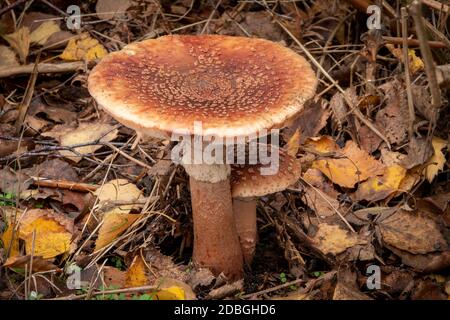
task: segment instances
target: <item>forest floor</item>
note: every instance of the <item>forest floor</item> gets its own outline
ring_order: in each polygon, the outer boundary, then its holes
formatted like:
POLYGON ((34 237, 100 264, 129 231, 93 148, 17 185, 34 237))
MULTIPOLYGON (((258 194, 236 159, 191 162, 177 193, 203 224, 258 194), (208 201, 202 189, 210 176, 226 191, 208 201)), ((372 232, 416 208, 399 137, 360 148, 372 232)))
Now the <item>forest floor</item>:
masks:
POLYGON ((450 295, 450 192, 448 151, 450 131, 448 102, 450 47, 450 8, 430 0, 422 2, 422 16, 412 1, 388 1, 367 15, 368 0, 240 1, 181 0, 177 1, 130 0, 106 1, 46 0, 24 1, 2 1, 0 8, 0 208, 0 299, 337 299, 448 299, 450 295), (168 34, 218 34, 257 37, 279 42, 308 58, 319 79, 318 90, 300 117, 280 133, 281 144, 295 153, 302 164, 302 177, 286 190, 257 200, 259 239, 252 267, 246 269, 244 280, 228 284, 223 276, 215 277, 206 270, 195 270, 191 263, 193 234, 188 178, 182 167, 170 163, 171 141, 154 139, 137 140, 135 132, 112 119, 99 109, 87 90, 89 70, 107 53, 119 50, 129 43, 168 34), (81 14, 81 25, 77 28, 77 7, 81 14))

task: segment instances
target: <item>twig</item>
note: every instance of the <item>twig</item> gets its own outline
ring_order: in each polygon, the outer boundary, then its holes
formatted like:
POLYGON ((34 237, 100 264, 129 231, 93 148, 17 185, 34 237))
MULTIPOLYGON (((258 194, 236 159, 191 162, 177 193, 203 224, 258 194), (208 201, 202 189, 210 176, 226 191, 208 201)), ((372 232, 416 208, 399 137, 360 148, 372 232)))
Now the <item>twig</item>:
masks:
POLYGON ((251 293, 241 296, 243 299, 264 294, 265 294, 285 288, 306 281, 303 279, 298 279, 273 287, 253 293, 251 293))
POLYGON ((27 111, 34 93, 34 89, 37 78, 38 73, 37 68, 40 56, 38 56, 36 61, 34 65, 33 66, 32 74, 28 82, 26 90, 23 98, 21 103, 19 107, 19 114, 16 120, 15 125, 16 134, 19 134, 26 116, 27 111))
MULTIPOLYGON (((403 45, 403 39, 399 37, 395 37, 383 36, 382 39, 387 43, 399 45, 403 45)), ((428 45, 433 48, 445 48, 448 46, 444 43, 439 41, 427 41, 428 45)), ((409 47, 416 47, 420 46, 420 44, 419 40, 415 39, 407 39, 407 43, 409 47)))
POLYGON ((406 7, 402 7, 401 10, 402 37, 403 39, 403 57, 405 69, 405 77, 407 97, 409 114, 409 134, 410 142, 413 138, 414 130, 415 112, 413 102, 413 98, 412 94, 410 74, 409 61, 408 49, 407 34, 407 19, 408 15, 406 7))
POLYGON ((2 9, 0 9, 0 17, 5 13, 11 10, 15 7, 27 1, 28 0, 18 0, 13 3, 9 5, 2 9))
POLYGON ((432 0, 422 0, 423 3, 428 6, 437 10, 442 11, 446 13, 450 13, 450 7, 438 1, 432 0))
POLYGON ((430 87, 431 94, 432 98, 432 104, 434 112, 436 113, 438 108, 441 106, 441 96, 438 85, 436 77, 436 73, 432 55, 430 48, 426 40, 425 29, 422 18, 421 1, 415 0, 411 5, 410 10, 415 22, 415 26, 418 38, 420 43, 420 47, 423 59, 425 66, 425 71, 427 75, 430 87))
POLYGON ((123 156, 124 157, 140 166, 145 168, 147 169, 151 169, 152 167, 141 161, 134 158, 121 150, 110 143, 105 143, 105 145, 106 145, 123 156))
POLYGON ((73 190, 83 192, 92 192, 98 189, 100 187, 97 185, 95 185, 64 180, 60 180, 50 179, 39 177, 31 177, 33 180, 33 184, 40 187, 46 187, 64 189, 69 190, 73 190))
MULTIPOLYGON (((155 286, 149 285, 147 286, 135 287, 119 289, 110 290, 106 290, 97 292, 93 292, 89 295, 94 296, 111 294, 124 293, 130 293, 146 291, 155 291, 160 290, 155 286)), ((49 300, 78 300, 86 298, 89 294, 83 294, 81 295, 73 295, 55 298, 51 299, 46 299, 49 300)))
MULTIPOLYGON (((85 62, 81 61, 71 62, 55 64, 45 63, 39 63, 37 66, 37 73, 60 73, 76 71, 76 70, 84 68, 86 66, 85 62)), ((14 67, 0 68, 0 78, 2 78, 19 75, 32 73, 34 68, 34 64, 27 65, 14 67)))

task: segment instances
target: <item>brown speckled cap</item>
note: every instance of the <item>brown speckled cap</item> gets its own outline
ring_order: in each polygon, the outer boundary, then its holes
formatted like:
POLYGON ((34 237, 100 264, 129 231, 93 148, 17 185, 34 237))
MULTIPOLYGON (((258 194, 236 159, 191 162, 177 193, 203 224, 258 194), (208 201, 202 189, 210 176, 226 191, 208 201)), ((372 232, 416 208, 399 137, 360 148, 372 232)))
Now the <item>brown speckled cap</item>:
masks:
POLYGON ((279 150, 279 168, 277 173, 273 175, 261 175, 260 169, 262 165, 233 165, 231 172, 231 181, 232 197, 259 197, 284 190, 298 180, 301 174, 301 165, 299 160, 289 155, 284 150, 279 150))
POLYGON ((304 102, 314 96, 317 83, 315 75, 308 62, 294 51, 276 43, 261 39, 215 35, 174 35, 133 43, 119 51, 109 54, 92 71, 88 80, 88 90, 102 108, 122 123, 136 130, 150 134, 193 133, 194 121, 201 121, 204 135, 215 135, 220 137, 243 136, 258 133, 261 129, 281 128, 287 120, 297 115, 303 108, 304 102))

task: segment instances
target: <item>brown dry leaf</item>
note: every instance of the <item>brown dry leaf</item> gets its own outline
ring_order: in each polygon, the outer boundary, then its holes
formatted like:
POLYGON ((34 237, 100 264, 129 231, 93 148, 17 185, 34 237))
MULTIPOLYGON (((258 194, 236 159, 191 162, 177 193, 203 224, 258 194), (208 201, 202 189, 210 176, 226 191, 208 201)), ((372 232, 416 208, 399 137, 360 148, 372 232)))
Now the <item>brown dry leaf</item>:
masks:
POLYGON ((76 39, 71 39, 67 45, 64 51, 60 56, 61 59, 71 61, 78 60, 82 60, 91 61, 96 59, 100 59, 108 54, 107 50, 95 39, 90 37, 88 33, 83 33, 76 39))
POLYGON ((32 180, 25 174, 21 172, 14 172, 5 166, 4 168, 0 170, 0 190, 4 193, 16 194, 21 191, 27 190, 30 185, 32 184, 32 180))
POLYGON ((297 129, 299 129, 301 133, 300 139, 300 143, 304 143, 307 138, 313 137, 317 135, 320 131, 326 125, 327 121, 330 116, 330 110, 325 100, 321 99, 318 103, 312 102, 307 103, 301 117, 297 117, 287 128, 282 131, 282 136, 287 140, 294 134, 297 129))
POLYGON ((317 233, 312 237, 312 241, 319 250, 326 254, 332 253, 330 254, 336 255, 343 252, 349 248, 358 245, 367 244, 367 241, 362 239, 355 233, 351 233, 348 231, 343 229, 337 225, 332 225, 325 223, 319 223, 317 233))
POLYGON ((406 169, 398 165, 394 165, 386 168, 384 173, 382 176, 369 178, 368 180, 364 182, 359 185, 357 190, 354 195, 357 201, 363 200, 372 201, 376 201, 384 199, 391 194, 399 189, 400 185, 406 174, 406 169))
POLYGON ((5 35, 2 36, 16 52, 18 55, 21 62, 21 63, 25 63, 27 57, 29 52, 30 41, 30 37, 29 30, 27 27, 23 27, 11 34, 5 35))
MULTIPOLYGON (((135 184, 131 183, 125 179, 116 179, 110 181, 106 183, 101 187, 96 190, 94 194, 98 197, 99 207, 106 206, 109 202, 113 201, 117 201, 130 202, 142 198, 142 192, 137 188, 135 184)), ((138 207, 139 205, 128 204, 130 205, 121 205, 116 208, 122 213, 128 213, 134 208, 138 207)))
POLYGON ((110 20, 110 19, 124 16, 125 11, 129 8, 132 4, 130 0, 98 0, 96 4, 96 9, 97 17, 102 20, 110 20))
POLYGON ((20 221, 19 228, 19 237, 23 240, 25 240, 25 246, 27 254, 32 254, 37 256, 41 256, 45 259, 52 258, 69 251, 70 249, 73 230, 73 220, 61 214, 58 214, 52 210, 48 209, 44 210, 40 209, 32 209, 27 212, 20 221), (34 239, 34 251, 33 248, 33 234, 35 234, 34 239))
MULTIPOLYGON (((104 266, 102 269, 102 273, 104 282, 107 287, 109 287, 113 286, 118 288, 122 288, 125 286, 126 272, 120 270, 116 268, 109 266, 104 266)), ((91 277, 96 275, 97 270, 96 272, 95 269, 91 277)))
POLYGON ((98 237, 95 244, 95 252, 103 248, 108 245, 112 242, 132 225, 140 216, 139 214, 130 214, 124 213, 119 209, 114 209, 104 214, 103 219, 103 223, 99 230, 98 237))
POLYGON ((336 285, 333 296, 333 300, 372 300, 370 297, 356 289, 348 285, 338 282, 336 285))
POLYGON ((407 251, 414 254, 424 254, 432 252, 446 250, 447 244, 438 227, 434 221, 418 213, 411 213, 404 210, 400 210, 379 222, 378 225, 384 242, 399 249, 407 251))
POLYGON ((0 46, 0 68, 5 68, 17 66, 20 64, 17 60, 16 55, 13 50, 12 50, 8 47, 1 45, 0 46))
POLYGON ((336 152, 340 150, 339 146, 336 143, 330 136, 322 136, 320 137, 310 138, 306 141, 305 146, 305 147, 309 148, 315 152, 321 154, 325 153, 336 152))
POLYGON ((340 152, 341 158, 326 159, 322 159, 314 161, 312 167, 320 170, 333 182, 343 187, 353 188, 356 183, 381 174, 384 172, 384 165, 372 157, 364 151, 358 148, 356 144, 352 141, 348 141, 345 146, 340 152))
POLYGON ((407 155, 400 164, 407 169, 410 169, 416 166, 424 164, 431 157, 433 153, 432 146, 430 142, 426 137, 419 138, 415 138, 411 139, 408 145, 408 153, 407 155))
POLYGON ((147 273, 147 267, 140 254, 137 254, 134 258, 129 268, 126 273, 125 287, 137 287, 146 285, 150 282, 147 273))
POLYGON ((61 31, 59 26, 54 20, 50 20, 44 22, 38 26, 35 30, 31 32, 30 37, 30 41, 31 43, 35 43, 41 45, 45 45, 50 36, 57 32, 61 31))
POLYGON ((442 270, 448 270, 450 267, 450 253, 448 250, 444 252, 436 252, 425 254, 413 254, 403 250, 398 249, 392 246, 386 245, 388 249, 401 258, 402 264, 409 266, 413 268, 419 272, 429 273, 434 272, 438 272, 442 270))
MULTIPOLYGON (((54 270, 59 270, 59 268, 50 261, 44 259, 40 256, 32 256, 32 272, 40 272, 54 270)), ((24 269, 27 264, 29 269, 29 267, 31 260, 31 255, 27 255, 25 256, 20 256, 12 257, 8 258, 3 267, 24 269)))
POLYGON ((338 92, 334 94, 330 100, 330 108, 332 111, 332 118, 334 123, 334 127, 337 128, 341 129, 343 124, 347 122, 348 110, 347 104, 345 102, 343 94, 340 92, 338 92))
POLYGON ((437 137, 433 137, 432 141, 432 145, 434 153, 428 162, 430 163, 425 170, 425 175, 428 181, 431 183, 440 170, 442 171, 446 162, 446 159, 442 151, 448 144, 447 141, 437 137))
POLYGON ((384 84, 379 88, 385 92, 386 100, 386 107, 377 112, 375 121, 376 125, 386 137, 390 143, 394 144, 403 142, 407 138, 409 123, 409 113, 406 101, 405 89, 399 81, 395 80, 384 84))
MULTIPOLYGON (((61 146, 69 146, 79 144, 87 144, 92 143, 92 145, 74 148, 74 151, 82 155, 91 154, 103 146, 101 145, 93 144, 96 142, 109 142, 113 140, 117 137, 118 131, 114 126, 104 123, 81 123, 75 128, 63 125, 56 125, 53 129, 42 134, 41 135, 55 138, 60 142, 61 146)), ((62 150, 58 152, 63 156, 75 162, 79 162, 83 157, 69 150, 62 150)))
POLYGON ((339 202, 337 199, 338 194, 334 188, 332 183, 323 175, 321 171, 317 169, 310 168, 303 174, 303 179, 311 185, 305 185, 304 192, 305 190, 306 203, 310 208, 316 212, 320 217, 324 217, 334 215, 340 206, 339 202), (315 187, 316 189, 312 188, 315 187))
POLYGON ((359 126, 358 133, 361 144, 361 148, 366 151, 366 152, 371 153, 377 150, 380 145, 382 141, 382 139, 377 135, 368 127, 364 125, 360 127, 359 126))
POLYGON ((287 152, 287 154, 293 157, 295 157, 298 151, 300 145, 300 141, 301 135, 299 129, 297 129, 294 134, 290 137, 289 141, 287 142, 285 148, 287 152))

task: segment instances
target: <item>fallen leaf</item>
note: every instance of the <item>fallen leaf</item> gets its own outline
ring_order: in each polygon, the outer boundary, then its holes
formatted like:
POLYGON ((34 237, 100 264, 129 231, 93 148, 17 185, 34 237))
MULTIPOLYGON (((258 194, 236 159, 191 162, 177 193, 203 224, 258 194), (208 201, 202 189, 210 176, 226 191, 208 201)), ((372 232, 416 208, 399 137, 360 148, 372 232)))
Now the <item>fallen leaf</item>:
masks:
MULTIPOLYGON (((116 268, 109 266, 104 266, 102 269, 102 273, 104 281, 104 284, 108 287, 113 287, 122 288, 125 286, 126 272, 120 270, 116 268)), ((97 270, 89 271, 91 270, 88 271, 90 278, 95 277, 97 276, 98 268, 97 266, 97 270)), ((100 286, 100 282, 98 285, 100 286)))
POLYGON ((52 210, 48 209, 32 209, 26 212, 20 221, 19 228, 19 237, 25 241, 25 246, 27 254, 32 254, 37 256, 41 256, 45 259, 52 258, 69 251, 70 248, 73 230, 73 220, 61 214, 58 214, 52 210))
POLYGON ((430 163, 425 170, 425 175, 428 181, 431 183, 440 170, 442 171, 446 162, 446 159, 442 151, 448 144, 446 141, 437 137, 433 137, 432 141, 432 145, 434 153, 428 162, 430 163))
MULTIPOLYGON (((106 206, 111 202, 121 202, 119 201, 127 202, 131 202, 138 199, 142 197, 142 192, 137 188, 135 184, 131 183, 125 179, 116 179, 110 181, 106 183, 101 187, 96 190, 94 194, 98 197, 99 207, 106 206)), ((128 204, 126 205, 121 205, 115 206, 119 211, 123 213, 128 213, 134 208, 138 207, 139 205, 128 204)))
POLYGON ((46 21, 39 25, 40 26, 30 33, 30 42, 32 43, 36 43, 40 45, 44 45, 52 34, 60 31, 59 25, 54 21, 52 20, 48 20, 50 21, 46 21))
POLYGON ((362 239, 356 234, 343 229, 337 225, 332 225, 325 223, 319 223, 317 233, 312 237, 312 241, 319 250, 326 254, 332 253, 330 254, 336 255, 343 252, 349 248, 353 246, 367 243, 367 241, 362 239))
POLYGON ((372 300, 370 297, 356 289, 345 284, 338 282, 336 285, 333 296, 333 300, 372 300))
POLYGON ((30 41, 30 37, 29 30, 27 27, 23 27, 11 34, 5 35, 3 35, 3 37, 16 52, 19 56, 21 63, 25 63, 27 57, 29 52, 30 41))
POLYGON ((327 123, 328 118, 330 117, 330 110, 325 100, 321 99, 318 103, 311 102, 307 103, 301 117, 296 117, 288 127, 282 131, 282 136, 287 140, 294 134, 297 129, 301 130, 300 131, 300 143, 304 143, 304 141, 308 138, 316 136, 320 131, 327 123))
POLYGON ((398 211, 386 218, 378 222, 379 227, 383 241, 388 244, 399 249, 407 251, 414 254, 424 254, 432 252, 446 250, 447 244, 435 222, 429 218, 417 213, 413 213, 403 210, 398 210, 398 211))
MULTIPOLYGON (((40 272, 54 270, 59 270, 59 268, 50 261, 44 259, 40 256, 33 256, 32 259, 32 268, 31 266, 33 272, 40 272)), ((24 256, 20 256, 12 257, 8 258, 3 267, 25 269, 25 266, 28 266, 28 270, 31 263, 31 255, 24 256)))
MULTIPOLYGON (((417 57, 416 52, 414 49, 408 49, 408 55, 409 73, 412 75, 424 69, 424 63, 421 58, 417 57)), ((405 63, 404 58, 403 49, 401 48, 397 48, 392 44, 386 44, 385 46, 390 50, 393 55, 403 63, 405 63)))
POLYGON ((70 40, 62 54, 60 56, 61 59, 71 61, 78 60, 82 60, 91 61, 96 59, 100 59, 107 55, 107 51, 97 40, 90 37, 88 33, 83 33, 79 38, 70 40))
POLYGON ((17 232, 13 229, 15 229, 15 224, 9 221, 7 229, 3 232, 3 233, 0 238, 0 239, 3 244, 3 248, 5 248, 5 250, 9 250, 9 254, 8 257, 14 257, 19 256, 20 253, 19 248, 19 238, 17 232))
POLYGON ((129 268, 126 273, 126 277, 125 284, 126 287, 137 287, 147 285, 149 281, 147 273, 147 267, 144 262, 140 254, 137 254, 134 258, 129 268))
POLYGON ((408 145, 407 155, 400 164, 406 169, 410 169, 416 166, 424 164, 431 157, 433 153, 432 146, 430 142, 426 137, 418 138, 413 137, 410 141, 408 145))
POLYGON ((139 214, 130 214, 124 213, 119 209, 114 209, 104 214, 103 219, 103 223, 99 230, 98 237, 95 243, 95 252, 103 248, 108 245, 112 242, 132 225, 140 216, 139 214))
POLYGON ((406 169, 398 165, 394 165, 386 168, 384 174, 381 176, 373 177, 364 182, 359 185, 357 190, 354 194, 355 200, 359 201, 362 200, 372 201, 376 201, 384 199, 388 196, 394 192, 399 190, 400 185, 406 174, 406 169))
POLYGON ((285 149, 288 155, 295 157, 298 151, 300 145, 300 141, 301 135, 299 130, 298 128, 292 136, 291 136, 289 140, 286 144, 285 149))
POLYGON ((17 66, 20 64, 17 60, 16 55, 13 50, 12 50, 8 47, 1 45, 0 46, 0 68, 5 68, 17 66))
POLYGON ((386 137, 391 144, 401 143, 408 137, 409 117, 409 113, 406 101, 406 98, 404 86, 398 81, 390 81, 379 87, 385 92, 385 96, 387 101, 385 107, 377 112, 375 124, 386 137))
POLYGON ((90 145, 74 148, 74 150, 81 155, 80 155, 68 150, 60 150, 59 153, 63 156, 75 162, 79 162, 82 158, 83 155, 90 154, 102 147, 102 145, 95 144, 95 142, 109 142, 113 140, 117 137, 118 131, 114 126, 104 123, 80 123, 77 128, 63 125, 57 125, 50 131, 42 133, 41 135, 55 138, 60 142, 61 146, 70 146, 78 144, 86 144, 93 143, 90 145))
POLYGON ((442 270, 448 270, 450 267, 450 252, 447 251, 443 252, 436 252, 425 254, 413 254, 403 250, 398 249, 392 246, 386 245, 388 249, 401 258, 402 264, 409 266, 415 269, 416 271, 425 273, 438 272, 442 270))
POLYGON ((340 207, 339 201, 337 199, 338 194, 334 188, 332 183, 325 177, 321 171, 317 169, 310 168, 303 174, 303 179, 311 185, 306 185, 304 189, 305 193, 306 203, 308 207, 315 211, 318 216, 322 217, 331 216, 335 214, 340 207))
POLYGON ((339 146, 336 143, 330 136, 322 136, 320 137, 310 138, 306 141, 305 146, 306 147, 310 148, 317 153, 321 154, 324 153, 336 152, 340 150, 339 146))
POLYGON ((384 170, 384 165, 383 165, 364 151, 358 148, 354 142, 350 140, 340 152, 340 158, 324 159, 317 160, 313 162, 312 167, 320 170, 324 174, 333 182, 343 187, 349 188, 353 188, 356 183, 363 181, 371 177, 382 174, 384 170))
POLYGON ((25 174, 21 172, 14 172, 7 167, 0 170, 0 190, 4 193, 9 193, 14 195, 21 191, 27 190, 30 185, 32 184, 32 180, 25 174))
POLYGON ((118 18, 123 16, 126 11, 131 5, 131 0, 98 0, 96 4, 96 9, 97 17, 102 20, 109 20, 113 18, 118 18))
POLYGON ((358 129, 358 133, 361 144, 361 148, 370 154, 371 153, 377 150, 380 145, 382 141, 382 139, 377 135, 368 127, 364 125, 358 129))

